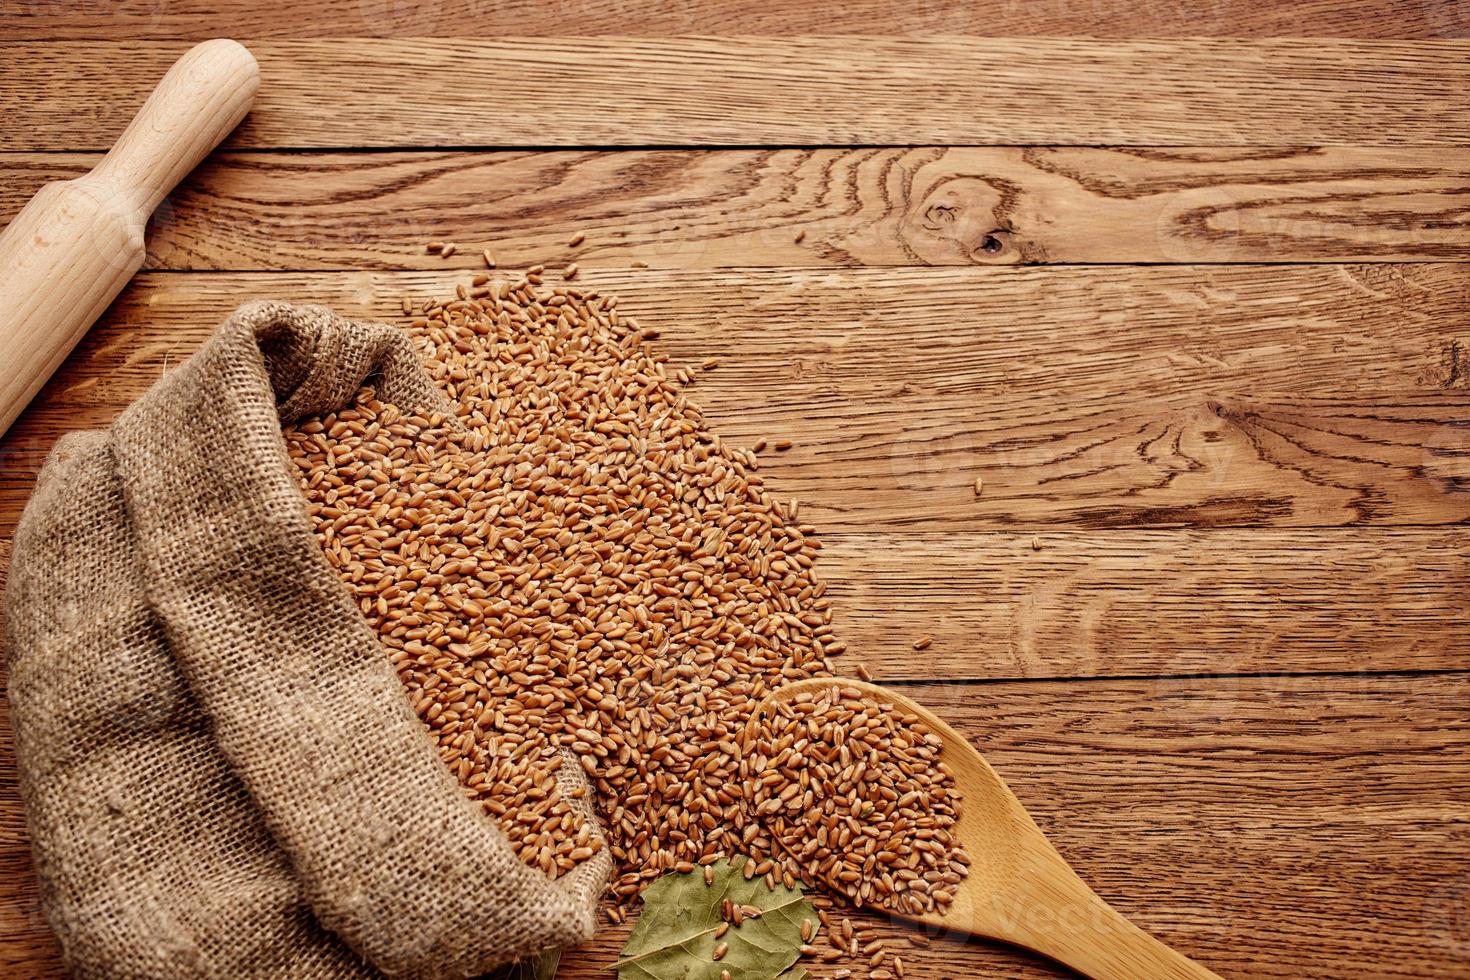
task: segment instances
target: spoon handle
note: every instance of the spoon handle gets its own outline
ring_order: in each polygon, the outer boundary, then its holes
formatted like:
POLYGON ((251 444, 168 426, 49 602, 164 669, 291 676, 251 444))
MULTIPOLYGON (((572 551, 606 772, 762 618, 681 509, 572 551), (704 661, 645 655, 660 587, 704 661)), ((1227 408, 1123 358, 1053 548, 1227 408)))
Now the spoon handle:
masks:
POLYGON ((1217 974, 1189 959, 1138 927, 1111 907, 1099 901, 1096 913, 1068 934, 1054 934, 1038 944, 1026 944, 1095 980, 1222 980, 1217 974))
POLYGON ((1192 961, 1144 931, 1100 898, 1049 845, 1039 839, 1031 857, 1031 871, 1018 884, 1014 914, 1008 916, 1002 937, 1059 961, 1093 980, 1222 980, 1217 974, 1192 961))

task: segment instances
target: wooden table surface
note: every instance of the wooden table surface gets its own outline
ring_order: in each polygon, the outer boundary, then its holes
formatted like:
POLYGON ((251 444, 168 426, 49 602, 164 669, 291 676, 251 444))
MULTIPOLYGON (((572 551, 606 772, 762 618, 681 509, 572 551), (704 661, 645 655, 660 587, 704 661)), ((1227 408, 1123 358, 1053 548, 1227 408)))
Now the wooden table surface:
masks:
MULTIPOLYGON (((0 562, 44 455, 62 432, 105 425, 244 300, 266 296, 328 304, 347 315, 398 319, 400 297, 447 295, 491 246, 505 268, 566 261, 573 232, 585 283, 619 293, 683 364, 718 357, 697 395, 727 438, 790 437, 797 447, 766 462, 767 483, 822 529, 839 630, 880 679, 902 684, 974 737, 1064 853, 1118 908, 1227 977, 1464 977, 1470 974, 1470 559, 1470 3, 1408 0, 1177 3, 710 0, 658 5, 635 0, 137 0, 0 0, 0 222, 45 182, 87 170, 190 40, 234 35, 258 54, 264 82, 253 116, 163 207, 150 229, 148 265, 0 444, 0 562), (430 238, 461 243, 448 261, 424 254, 430 238)), ((55 976, 59 957, 38 904, 7 725, 0 738, 0 965, 7 976, 55 976)), ((1039 958, 946 938, 911 957, 911 977, 1061 976, 1039 958)), ((563 977, 601 978, 626 933, 612 928, 564 960, 563 977)))

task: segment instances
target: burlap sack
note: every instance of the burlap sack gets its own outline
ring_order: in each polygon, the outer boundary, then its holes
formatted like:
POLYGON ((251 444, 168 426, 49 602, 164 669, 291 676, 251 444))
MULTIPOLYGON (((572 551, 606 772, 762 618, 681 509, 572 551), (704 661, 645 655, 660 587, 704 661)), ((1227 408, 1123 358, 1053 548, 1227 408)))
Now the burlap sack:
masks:
MULTIPOLYGON (((6 599, 6 643, 22 788, 45 905, 74 974, 83 977, 247 977, 470 976, 537 949, 585 940, 593 930, 595 901, 610 870, 606 850, 554 884, 519 861, 494 823, 466 798, 414 715, 381 647, 315 543, 284 449, 280 421, 341 406, 370 375, 384 395, 406 407, 444 407, 403 336, 392 327, 348 322, 323 309, 267 303, 242 307, 192 359, 164 377, 106 431, 69 435, 53 451, 17 531, 6 599)), ((563 778, 581 781, 580 767, 571 765, 563 778)))

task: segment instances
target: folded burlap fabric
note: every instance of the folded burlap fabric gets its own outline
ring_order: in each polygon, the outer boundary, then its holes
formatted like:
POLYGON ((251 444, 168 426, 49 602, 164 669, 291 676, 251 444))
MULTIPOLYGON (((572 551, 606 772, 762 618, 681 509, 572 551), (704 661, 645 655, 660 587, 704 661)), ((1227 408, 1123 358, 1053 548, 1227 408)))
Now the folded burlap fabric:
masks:
MULTIPOLYGON (((385 654, 316 543, 283 446, 281 422, 343 406, 369 376, 385 398, 409 408, 445 408, 405 337, 392 327, 351 322, 322 309, 261 302, 238 310, 191 359, 167 375, 105 431, 69 435, 53 451, 17 530, 6 598, 6 643, 21 782, 45 905, 73 973, 82 977, 242 977, 471 976, 522 955, 587 939, 610 864, 607 849, 555 882, 520 862, 492 820, 466 798, 409 705, 385 654)), ((561 778, 581 781, 581 766, 568 765, 561 778)))

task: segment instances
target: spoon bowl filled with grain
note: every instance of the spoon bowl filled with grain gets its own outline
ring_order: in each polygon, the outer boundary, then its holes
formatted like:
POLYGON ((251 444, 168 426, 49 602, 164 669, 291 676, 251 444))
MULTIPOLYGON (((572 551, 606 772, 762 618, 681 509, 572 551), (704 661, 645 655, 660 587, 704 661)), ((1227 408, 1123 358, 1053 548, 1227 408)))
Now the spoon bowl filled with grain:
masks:
POLYGON ((860 906, 878 907, 901 921, 1008 942, 1034 950, 1097 980, 1218 980, 1218 976, 1145 933, 1098 896, 1055 849, 1008 786, 969 741, 930 710, 889 688, 856 680, 813 677, 780 687, 757 706, 743 733, 745 797, 777 846, 801 877, 860 906))

